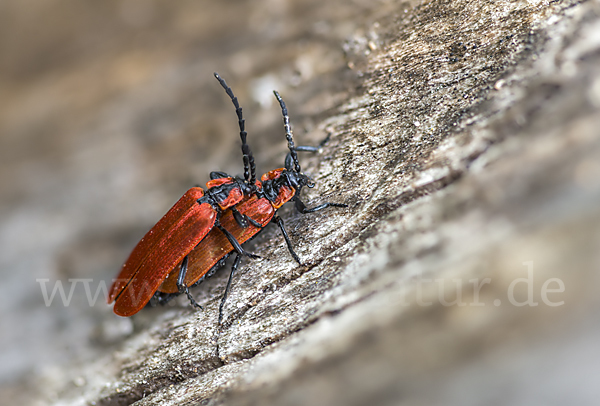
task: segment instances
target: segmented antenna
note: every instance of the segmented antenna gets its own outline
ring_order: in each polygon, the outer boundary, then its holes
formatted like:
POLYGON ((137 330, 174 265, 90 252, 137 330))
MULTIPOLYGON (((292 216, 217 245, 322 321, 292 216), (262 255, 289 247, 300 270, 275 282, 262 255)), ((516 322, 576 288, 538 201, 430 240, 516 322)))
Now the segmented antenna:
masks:
POLYGON ((250 185, 253 189, 256 181, 256 168, 254 159, 251 151, 246 139, 248 134, 245 130, 245 121, 242 115, 242 109, 239 104, 237 99, 231 89, 223 79, 215 71, 214 75, 224 89, 234 105, 238 119, 238 122, 240 130, 240 136, 242 144, 241 148, 242 148, 244 168, 244 178, 250 185))
POLYGON ((293 137, 291 127, 289 121, 289 117, 286 105, 277 91, 273 92, 279 103, 281 107, 282 112, 285 131, 285 135, 288 142, 288 149, 290 150, 290 154, 294 164, 294 168, 296 172, 300 173, 301 171, 300 165, 298 159, 296 149, 293 141, 293 137))

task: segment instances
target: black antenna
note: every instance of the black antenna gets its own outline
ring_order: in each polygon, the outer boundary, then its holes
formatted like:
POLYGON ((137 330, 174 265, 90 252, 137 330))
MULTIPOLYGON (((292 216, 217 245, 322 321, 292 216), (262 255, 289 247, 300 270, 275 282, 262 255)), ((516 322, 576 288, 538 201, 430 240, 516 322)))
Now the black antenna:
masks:
POLYGON ((290 151, 290 155, 293 161, 296 172, 300 173, 301 171, 300 165, 298 160, 297 155, 296 149, 293 141, 293 137, 291 127, 289 121, 289 117, 288 112, 286 106, 284 102, 277 91, 273 92, 279 102, 282 112, 285 131, 285 135, 288 142, 288 148, 290 151))
POLYGON ((242 115, 242 109, 239 104, 237 98, 233 93, 230 87, 226 84, 225 80, 220 77, 215 71, 214 75, 224 89, 236 108, 236 113, 238 118, 238 122, 240 130, 240 136, 242 144, 241 148, 242 148, 244 168, 244 177, 247 182, 249 182, 251 188, 254 188, 256 180, 256 168, 254 159, 251 151, 246 139, 248 134, 245 130, 245 121, 242 115))

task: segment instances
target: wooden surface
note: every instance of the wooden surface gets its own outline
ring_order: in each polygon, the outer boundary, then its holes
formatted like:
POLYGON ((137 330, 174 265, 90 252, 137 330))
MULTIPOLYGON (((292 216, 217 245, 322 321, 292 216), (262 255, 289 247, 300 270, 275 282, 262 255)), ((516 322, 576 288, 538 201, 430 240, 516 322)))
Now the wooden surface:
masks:
POLYGON ((55 8, 2 5, 21 19, 2 29, 15 35, 5 42, 2 83, 8 83, 1 100, 0 175, 3 291, 1 395, 6 404, 186 405, 197 404, 266 405, 440 405, 596 403, 599 328, 598 317, 600 194, 600 3, 596 1, 516 1, 347 2, 285 1, 177 3, 108 2, 97 5, 54 0, 55 8), (37 278, 55 280, 92 279, 91 289, 114 276, 134 244, 190 186, 206 182, 209 170, 242 171, 234 110, 211 75, 217 70, 233 88, 244 109, 250 141, 261 173, 280 166, 286 151, 280 113, 269 93, 276 87, 288 104, 297 144, 314 145, 329 136, 321 155, 301 154, 302 165, 318 185, 302 194, 309 207, 327 201, 345 201, 350 208, 300 215, 291 208, 281 211, 304 268, 291 259, 276 226, 268 229, 246 247, 264 259, 242 262, 226 305, 224 332, 216 336, 217 308, 228 272, 222 271, 192 292, 206 310, 194 312, 183 297, 172 306, 144 311, 130 319, 118 319, 101 300, 89 307, 81 281, 69 307, 56 300, 46 308, 37 278), (40 33, 29 27, 40 21, 40 33))

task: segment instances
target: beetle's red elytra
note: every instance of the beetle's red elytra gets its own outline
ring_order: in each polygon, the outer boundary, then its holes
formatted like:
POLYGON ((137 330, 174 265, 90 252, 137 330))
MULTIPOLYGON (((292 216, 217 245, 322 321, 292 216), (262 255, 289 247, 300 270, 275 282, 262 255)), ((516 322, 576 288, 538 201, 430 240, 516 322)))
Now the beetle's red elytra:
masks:
POLYGON ((313 208, 307 208, 298 196, 304 186, 314 187, 313 181, 301 171, 296 151, 318 152, 320 148, 294 145, 287 109, 279 94, 274 92, 282 110, 285 132, 289 151, 285 160, 285 167, 269 171, 257 181, 254 159, 246 140, 245 121, 237 99, 225 81, 215 72, 216 78, 230 98, 236 110, 240 132, 244 170, 244 178, 231 176, 222 172, 211 172, 205 191, 198 187, 190 188, 141 240, 135 247, 109 290, 108 303, 116 302, 112 311, 121 316, 132 316, 149 303, 165 303, 173 297, 184 293, 194 307, 201 308, 190 293, 189 288, 200 283, 204 278, 212 275, 232 253, 236 255, 219 308, 218 324, 221 324, 224 306, 234 274, 243 256, 258 258, 244 250, 241 245, 255 236, 274 219, 278 224, 290 253, 296 262, 302 264, 294 250, 281 218, 277 214, 277 210, 287 202, 293 200, 298 211, 302 213, 311 213, 330 207, 348 207, 339 203, 324 203, 313 208))
POLYGON ((191 188, 183 196, 140 241, 134 249, 123 266, 119 275, 112 285, 108 297, 108 303, 115 301, 114 312, 122 316, 129 316, 138 312, 150 299, 171 270, 175 268, 184 258, 206 235, 213 227, 218 214, 211 205, 206 203, 198 204, 198 200, 205 196, 202 188, 191 188))
MULTIPOLYGON (((219 229, 213 229, 189 254, 188 267, 184 282, 188 286, 194 285, 210 271, 221 260, 232 253, 234 249, 225 236, 219 229)), ((236 206, 237 210, 257 222, 261 227, 250 224, 246 227, 242 227, 234 218, 232 211, 225 211, 220 220, 222 226, 229 230, 241 245, 259 233, 273 218, 275 211, 269 201, 265 198, 259 199, 255 194, 246 198, 236 206)), ((170 293, 178 293, 177 283, 178 273, 172 272, 159 288, 159 292, 170 293)))

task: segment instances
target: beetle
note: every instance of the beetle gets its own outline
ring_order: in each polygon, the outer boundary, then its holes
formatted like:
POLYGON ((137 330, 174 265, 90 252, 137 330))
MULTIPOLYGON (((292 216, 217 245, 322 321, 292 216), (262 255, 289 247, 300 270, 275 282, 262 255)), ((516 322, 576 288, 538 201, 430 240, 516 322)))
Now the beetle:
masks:
MULTIPOLYGON (((251 224, 244 224, 236 219, 231 211, 226 211, 221 218, 221 223, 241 245, 254 237, 273 220, 277 223, 285 240, 288 250, 295 261, 302 266, 302 263, 294 250, 283 221, 276 213, 286 202, 293 200, 297 211, 304 214, 318 211, 330 207, 346 208, 346 204, 328 202, 308 209, 298 196, 304 186, 314 188, 314 182, 302 172, 296 151, 318 152, 319 147, 299 146, 294 145, 287 107, 278 92, 274 92, 282 111, 284 126, 289 152, 286 156, 285 167, 266 172, 255 185, 254 193, 236 205, 237 211, 246 218, 251 220, 251 224)), ((236 250, 220 230, 213 229, 196 247, 179 266, 180 273, 172 272, 158 290, 155 299, 160 303, 165 303, 180 292, 179 286, 184 285, 190 287, 198 284, 207 277, 211 276, 223 265, 225 260, 236 250)), ((233 276, 239 265, 242 256, 238 254, 234 261, 219 308, 218 324, 222 324, 223 308, 230 289, 233 276)), ((230 89, 222 79, 215 75, 232 99, 237 110, 236 100, 230 89)), ((254 166, 250 172, 250 182, 256 178, 254 166)), ((192 305, 197 306, 192 300, 192 305)))
MULTIPOLYGON (((198 285, 206 278, 211 276, 224 265, 225 261, 235 250, 232 244, 220 230, 213 229, 207 235, 182 262, 179 266, 179 272, 173 272, 169 275, 158 289, 153 299, 159 303, 164 304, 175 296, 180 294, 179 286, 184 285, 190 287, 198 285)), ((244 227, 236 221, 231 211, 224 212, 220 222, 234 237, 238 243, 242 244, 256 236, 273 218, 275 212, 271 204, 267 199, 253 195, 246 198, 238 204, 237 209, 254 221, 244 227)), ((225 292, 222 298, 219 313, 219 325, 222 319, 222 309, 229 291, 233 274, 238 268, 241 256, 237 256, 234 261, 225 292)), ((195 301, 190 300, 193 306, 198 307, 195 301)))
MULTIPOLYGON (((205 194, 201 188, 195 187, 187 191, 179 200, 140 241, 133 250, 110 289, 108 297, 108 304, 115 302, 113 310, 118 316, 130 316, 136 313, 147 304, 167 276, 205 237, 214 228, 220 229, 223 234, 235 244, 239 254, 255 258, 256 256, 243 250, 235 241, 233 236, 221 225, 220 218, 222 211, 217 201, 209 194, 205 194)), ((180 293, 184 293, 193 301, 187 286, 180 286, 180 293)), ((215 191, 214 187, 208 191, 215 191)))
MULTIPOLYGON (((232 242, 240 254, 251 257, 255 256, 243 250, 227 230, 221 226, 219 219, 222 212, 229 209, 240 223, 244 224, 248 220, 236 210, 235 205, 254 190, 249 184, 250 173, 256 167, 246 139, 245 122, 242 115, 242 110, 229 88, 236 110, 240 132, 244 167, 244 178, 234 177, 222 172, 211 172, 206 192, 202 188, 196 187, 189 189, 161 219, 140 241, 133 250, 110 288, 107 299, 108 304, 115 302, 113 310, 119 316, 130 316, 136 313, 148 303, 166 277, 209 232, 214 227, 220 229, 232 242)), ((187 286, 179 285, 179 292, 187 295, 195 304, 187 286)))
POLYGON ((257 180, 254 159, 246 140, 247 136, 241 107, 231 89, 216 72, 216 78, 229 96, 235 107, 240 131, 244 168, 244 179, 230 176, 222 172, 211 172, 206 193, 199 187, 191 188, 144 237, 133 250, 110 289, 108 299, 109 304, 115 301, 114 312, 122 317, 135 314, 150 301, 163 304, 176 295, 185 293, 193 306, 200 308, 189 291, 189 287, 196 285, 223 265, 226 258, 235 251, 236 255, 219 309, 219 324, 221 323, 223 307, 228 294, 233 276, 243 256, 259 258, 255 255, 247 252, 240 245, 255 236, 274 219, 280 227, 288 248, 295 261, 301 264, 300 259, 294 251, 283 222, 276 212, 284 203, 293 199, 298 210, 303 213, 313 212, 329 207, 348 207, 344 204, 325 203, 311 209, 307 208, 298 196, 303 186, 314 187, 314 182, 302 172, 296 151, 307 151, 316 152, 319 148, 294 145, 287 109, 279 93, 274 93, 281 106, 289 152, 286 157, 285 167, 270 171, 257 180))

